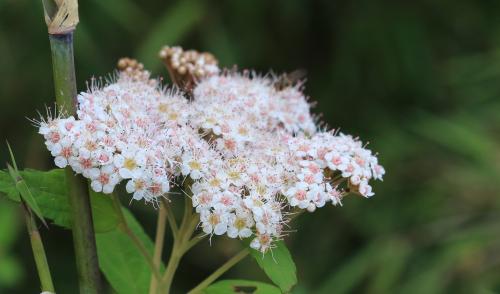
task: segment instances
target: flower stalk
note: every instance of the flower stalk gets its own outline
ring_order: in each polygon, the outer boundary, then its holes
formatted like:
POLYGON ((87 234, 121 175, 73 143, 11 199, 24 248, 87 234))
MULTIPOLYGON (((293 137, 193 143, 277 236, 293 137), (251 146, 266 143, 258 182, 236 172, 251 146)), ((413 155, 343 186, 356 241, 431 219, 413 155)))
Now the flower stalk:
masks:
POLYGON ((176 271, 181 259, 188 250, 194 245, 192 240, 201 240, 197 237, 191 238, 199 222, 199 215, 192 212, 192 206, 190 188, 190 182, 186 181, 184 184, 186 196, 184 196, 185 200, 184 215, 181 225, 176 235, 169 260, 164 274, 161 281, 161 288, 162 293, 170 293, 171 285, 176 271))
MULTIPOLYGON (((153 263, 155 267, 159 270, 160 268, 161 260, 163 249, 167 220, 168 222, 167 215, 167 209, 164 203, 160 201, 160 206, 158 214, 157 227, 156 233, 154 254, 153 259, 153 263)), ((157 291, 159 280, 156 276, 152 275, 150 285, 150 294, 156 293, 157 291)))
POLYGON ((43 243, 39 232, 37 226, 35 219, 33 215, 27 206, 23 202, 22 204, 23 210, 29 235, 36 266, 41 284, 41 288, 42 292, 56 292, 53 284, 51 275, 45 252, 43 243))
POLYGON ((210 285, 221 276, 235 265, 245 258, 250 252, 248 248, 245 248, 235 255, 214 272, 197 286, 188 292, 188 294, 194 294, 201 293, 204 289, 210 285))
MULTIPOLYGON (((78 22, 78 7, 77 0, 43 0, 45 15, 45 20, 47 24, 52 55, 54 86, 57 106, 59 110, 75 115, 77 104, 76 99, 77 95, 73 48, 73 32, 78 22)), ((89 195, 87 191, 87 184, 83 177, 74 175, 71 168, 67 167, 65 172, 68 188, 68 195, 70 207, 72 214, 73 239, 79 283, 80 293, 102 293, 101 286, 101 280, 98 263, 94 230, 89 195)))

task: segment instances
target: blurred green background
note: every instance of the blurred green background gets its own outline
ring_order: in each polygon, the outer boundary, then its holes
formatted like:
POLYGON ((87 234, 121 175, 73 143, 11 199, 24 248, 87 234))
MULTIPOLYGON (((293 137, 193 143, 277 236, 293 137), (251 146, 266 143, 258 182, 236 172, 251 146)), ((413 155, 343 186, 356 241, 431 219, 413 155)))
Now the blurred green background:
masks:
MULTIPOLYGON (((293 293, 500 293, 500 1, 389 1, 294 1, 212 1, 80 0, 80 21, 75 37, 76 68, 80 91, 85 89, 85 83, 91 76, 105 76, 112 71, 118 58, 128 56, 139 59, 156 75, 167 76, 156 56, 161 45, 167 44, 213 52, 226 67, 234 64, 264 72, 271 69, 277 72, 305 69, 308 74, 306 91, 317 104, 314 110, 330 126, 361 137, 378 155, 387 172, 384 182, 375 184, 376 197, 368 199, 352 196, 345 199, 343 207, 328 207, 303 216, 292 225, 298 230, 287 239, 298 267, 299 283, 293 293)), ((32 118, 54 101, 49 45, 40 1, 0 0, 0 162, 7 162, 6 138, 10 142, 22 167, 49 169, 54 167, 39 135, 26 118, 32 118)), ((17 207, 0 199, 0 293, 38 293, 38 281, 26 231, 17 207)), ((233 253, 239 244, 223 238, 215 238, 211 248, 205 241, 185 257, 175 280, 176 291, 182 293, 199 282, 233 253)), ((58 293, 75 293, 76 278, 70 231, 52 226, 42 232, 58 293)), ((253 260, 247 259, 225 276, 267 281, 253 260)), ((131 207, 153 237, 156 212, 151 208, 132 202, 131 207)))

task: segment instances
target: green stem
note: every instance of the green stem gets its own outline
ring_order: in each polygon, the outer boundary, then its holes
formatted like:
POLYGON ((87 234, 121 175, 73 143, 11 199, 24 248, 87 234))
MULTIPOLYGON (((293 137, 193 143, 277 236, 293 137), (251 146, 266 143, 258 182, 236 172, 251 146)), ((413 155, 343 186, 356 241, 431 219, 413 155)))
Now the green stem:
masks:
POLYGON ((77 102, 77 93, 75 72, 74 68, 73 39, 73 32, 59 35, 53 35, 49 34, 52 56, 54 85, 57 105, 60 111, 65 111, 72 115, 76 112, 77 102))
POLYGON ((170 204, 167 199, 162 198, 161 201, 167 211, 166 213, 167 213, 168 222, 172 231, 174 239, 176 239, 177 238, 178 230, 177 222, 174 214, 170 204))
MULTIPOLYGON (((86 181, 80 176, 75 176, 71 169, 67 166, 66 171, 66 178, 68 186, 68 194, 70 207, 72 214, 73 239, 75 251, 77 270, 79 279, 80 293, 102 293, 101 280, 98 263, 93 222, 90 203, 86 181)), ((76 100, 77 95, 73 51, 73 32, 69 32, 64 34, 56 35, 49 34, 52 56, 54 85, 57 105, 60 111, 65 111, 73 115, 75 114, 77 105, 76 100)))
POLYGON ((124 233, 128 235, 143 256, 147 262, 155 278, 159 280, 161 279, 161 274, 160 276, 159 270, 155 265, 152 257, 142 242, 133 232, 128 225, 123 213, 122 208, 120 201, 116 192, 110 194, 113 201, 113 205, 114 209, 118 216, 120 221, 120 228, 124 233))
POLYGON ((188 294, 195 294, 199 293, 211 284, 222 275, 239 262, 243 259, 249 254, 249 250, 246 248, 241 251, 230 259, 197 286, 188 292, 188 294))
POLYGON ((23 209, 26 221, 27 228, 29 235, 32 249, 37 269, 41 284, 41 290, 55 293, 55 289, 53 284, 49 267, 46 256, 43 243, 40 235, 38 230, 36 222, 32 214, 27 207, 23 203, 23 209))
MULTIPOLYGON (((153 263, 157 269, 160 269, 161 259, 163 248, 166 229, 167 217, 167 210, 164 203, 160 201, 160 206, 158 215, 156 237, 155 242, 155 246, 153 259, 153 263)), ((149 294, 154 294, 158 292, 158 285, 160 281, 153 275, 151 278, 149 294)))
POLYGON ((166 270, 163 276, 161 284, 161 288, 164 293, 170 293, 170 291, 173 279, 181 259, 188 249, 193 246, 189 246, 191 242, 191 237, 199 221, 199 214, 192 214, 192 206, 191 199, 189 195, 185 195, 185 206, 183 219, 176 238, 175 238, 171 253, 170 259, 169 259, 166 270))
POLYGON ((186 244, 185 249, 186 252, 190 250, 191 248, 197 244, 206 237, 208 236, 208 235, 204 233, 201 233, 194 237, 186 244))

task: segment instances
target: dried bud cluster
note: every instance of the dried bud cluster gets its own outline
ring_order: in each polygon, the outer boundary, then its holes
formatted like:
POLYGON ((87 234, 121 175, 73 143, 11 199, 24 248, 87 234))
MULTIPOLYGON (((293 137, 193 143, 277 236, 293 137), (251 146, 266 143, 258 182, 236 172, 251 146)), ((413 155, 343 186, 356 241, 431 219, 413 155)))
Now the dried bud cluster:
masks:
POLYGON ((166 65, 169 71, 174 83, 190 91, 194 86, 196 81, 209 76, 219 74, 218 60, 210 53, 206 52, 200 52, 193 50, 184 51, 180 46, 173 47, 165 46, 160 51, 159 55, 166 65))
POLYGON ((282 237, 292 208, 313 211, 329 202, 336 206, 349 191, 368 197, 373 195, 370 180, 381 179, 385 172, 374 154, 355 138, 339 133, 320 131, 311 115, 309 105, 299 86, 276 87, 276 79, 246 74, 230 73, 220 74, 212 55, 191 52, 175 47, 162 50, 163 57, 178 73, 182 67, 190 73, 203 69, 191 91, 192 99, 177 90, 165 90, 143 70, 142 65, 128 59, 121 60, 119 64, 121 71, 116 81, 102 88, 94 88, 79 95, 78 117, 53 118, 40 122, 40 132, 59 167, 71 166, 74 171, 90 179, 92 188, 97 192, 111 193, 119 182, 126 181, 126 189, 137 200, 153 201, 166 195, 172 186, 182 182, 188 176, 192 182, 192 203, 200 217, 201 227, 206 234, 226 235, 232 238, 252 238, 251 247, 265 252, 272 246, 273 241, 282 237))
POLYGON ((129 76, 131 79, 139 81, 144 80, 148 80, 150 75, 148 71, 144 70, 144 68, 143 64, 134 59, 129 58, 125 57, 127 58, 122 58, 118 61, 117 66, 118 70, 129 76))

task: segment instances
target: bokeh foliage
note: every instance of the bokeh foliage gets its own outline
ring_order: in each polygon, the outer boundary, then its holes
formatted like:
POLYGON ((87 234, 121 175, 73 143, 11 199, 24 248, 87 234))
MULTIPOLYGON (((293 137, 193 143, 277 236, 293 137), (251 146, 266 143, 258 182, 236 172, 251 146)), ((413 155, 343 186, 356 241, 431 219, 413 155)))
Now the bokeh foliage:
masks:
MULTIPOLYGON (((89 0, 80 2, 80 19, 75 42, 77 77, 81 91, 91 76, 107 76, 120 56, 137 57, 156 74, 166 75, 156 58, 157 50, 165 43, 214 52, 223 65, 281 72, 300 68, 308 71, 307 92, 316 103, 315 110, 328 125, 359 136, 378 152, 387 172, 386 181, 375 186, 376 196, 368 200, 355 197, 345 199, 343 207, 328 207, 303 216, 292 224, 298 229, 287 241, 297 264, 300 285, 293 291, 300 293, 488 293, 500 291, 500 70, 500 3, 496 1, 368 1, 314 1, 298 0, 264 1, 187 1, 89 0)), ((50 54, 41 5, 38 1, 0 0, 0 100, 1 140, 9 139, 20 166, 47 170, 53 167, 41 138, 27 120, 53 103, 50 54)), ((26 234, 17 209, 0 200, 0 292, 15 293, 37 292, 36 276, 26 234)), ((202 244, 187 257, 176 278, 176 290, 180 293, 193 286, 230 256, 239 245, 219 237, 212 245, 202 244)), ((55 227, 48 230, 41 228, 56 286, 60 293, 70 293, 75 281, 70 232, 55 227)), ((253 260, 248 259, 225 276, 234 279, 266 279, 253 260)), ((154 232, 155 214, 152 208, 133 203, 132 208, 150 235, 154 232)), ((6 145, 0 148, 0 163, 9 160, 6 145)))

